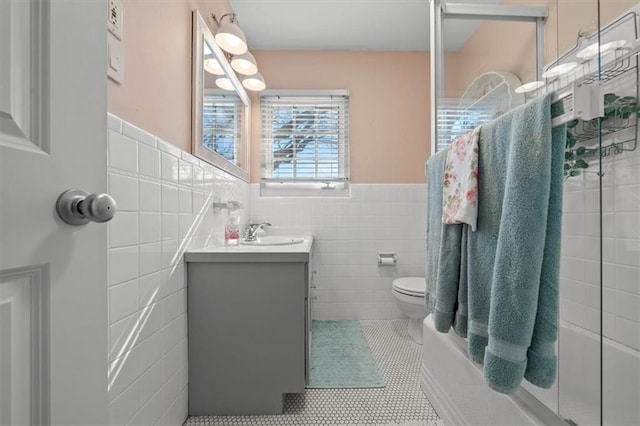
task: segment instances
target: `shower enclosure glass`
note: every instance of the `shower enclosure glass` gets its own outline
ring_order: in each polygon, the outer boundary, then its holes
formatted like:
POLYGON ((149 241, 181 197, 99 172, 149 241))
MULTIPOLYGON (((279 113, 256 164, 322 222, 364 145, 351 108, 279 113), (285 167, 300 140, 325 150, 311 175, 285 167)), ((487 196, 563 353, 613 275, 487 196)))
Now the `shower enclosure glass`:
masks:
POLYGON ((610 424, 619 425, 640 424, 640 241, 640 151, 637 147, 639 106, 638 67, 640 8, 638 1, 583 0, 511 1, 464 4, 442 0, 431 0, 432 26, 432 152, 442 149, 457 137, 513 108, 550 91, 556 93, 555 99, 563 104, 566 115, 555 121, 568 125, 568 141, 566 146, 559 315, 558 379, 552 389, 544 390, 523 382, 523 387, 551 410, 567 421, 582 425, 610 424))
MULTIPOLYGON (((640 30, 640 4, 636 1, 618 1, 600 0, 600 79, 605 91, 605 118, 601 120, 599 140, 601 177, 597 182, 601 201, 597 215, 600 221, 601 261, 601 281, 599 287, 601 294, 600 348, 601 352, 601 420, 603 424, 620 425, 640 424, 640 151, 637 147, 638 142, 639 80, 638 57, 640 30), (613 51, 612 45, 621 47, 613 51)), ((584 186, 597 183, 585 175, 584 186)))

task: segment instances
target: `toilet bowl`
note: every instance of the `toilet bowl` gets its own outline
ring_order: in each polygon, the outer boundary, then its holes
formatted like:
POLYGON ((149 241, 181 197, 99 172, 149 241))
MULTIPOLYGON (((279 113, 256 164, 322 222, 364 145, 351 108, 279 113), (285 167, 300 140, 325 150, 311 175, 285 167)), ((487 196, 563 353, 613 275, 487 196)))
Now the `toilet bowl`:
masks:
POLYGON ((429 313, 426 307, 425 300, 425 295, 426 285, 424 277, 405 277, 393 280, 392 289, 392 293, 399 308, 403 313, 409 317, 408 333, 416 343, 422 344, 422 323, 424 319, 429 313))

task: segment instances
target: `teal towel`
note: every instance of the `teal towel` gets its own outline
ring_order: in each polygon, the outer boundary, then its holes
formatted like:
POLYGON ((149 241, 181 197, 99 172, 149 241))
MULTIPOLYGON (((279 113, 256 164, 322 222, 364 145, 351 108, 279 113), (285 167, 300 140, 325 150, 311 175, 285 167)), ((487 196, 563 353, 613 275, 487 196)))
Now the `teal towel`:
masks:
POLYGON ((479 158, 478 231, 467 233, 468 344, 471 358, 477 362, 484 362, 485 379, 491 388, 501 393, 509 393, 516 389, 527 371, 527 376, 535 384, 553 382, 555 375, 555 345, 557 318, 557 293, 561 214, 563 141, 561 132, 551 130, 551 93, 506 114, 482 128, 479 158), (527 368, 528 356, 532 356, 531 365, 527 368))
POLYGON ((443 228, 442 219, 442 200, 445 164, 447 151, 443 150, 433 155, 428 161, 427 174, 427 219, 426 250, 427 254, 426 267, 426 291, 425 293, 426 305, 429 312, 433 312, 436 305, 436 285, 438 274, 438 268, 440 251, 441 237, 443 228))
POLYGON ((436 330, 443 333, 447 333, 453 324, 457 306, 460 275, 462 230, 463 224, 445 224, 441 222, 442 229, 440 242, 436 286, 436 305, 433 314, 434 323, 436 330))
POLYGON ((461 253, 458 293, 458 297, 453 327, 455 332, 460 336, 465 338, 467 337, 468 315, 468 305, 467 296, 468 292, 467 283, 467 260, 468 256, 467 251, 467 234, 469 231, 469 225, 463 224, 462 230, 460 251, 461 253))
MULTIPOLYGON (((555 346, 558 334, 558 321, 559 263, 561 252, 560 243, 561 239, 562 205, 563 185, 564 149, 566 141, 566 126, 562 125, 552 129, 552 155, 550 193, 545 244, 536 317, 532 341, 529 347, 527 357, 528 361, 525 373, 525 378, 534 385, 544 388, 550 388, 555 380, 557 368, 557 360, 555 346)), ((551 116, 555 116, 553 106, 551 116)), ((563 106, 560 102, 557 106, 563 106)))
POLYGON ((427 309, 432 313, 436 330, 446 334, 454 322, 456 312, 458 296, 458 284, 460 280, 460 262, 462 247, 462 224, 449 225, 442 223, 442 200, 445 164, 447 157, 447 149, 433 155, 429 160, 429 165, 427 171, 427 204, 427 259, 426 272, 427 282, 426 301, 427 309))
POLYGON ((426 301, 427 307, 433 315, 434 323, 437 330, 444 333, 448 332, 453 323, 457 305, 461 255, 462 233, 462 224, 449 225, 442 222, 442 205, 444 174, 447 150, 442 150, 430 158, 427 171, 428 177, 427 250, 427 262, 426 269, 427 284, 426 301))

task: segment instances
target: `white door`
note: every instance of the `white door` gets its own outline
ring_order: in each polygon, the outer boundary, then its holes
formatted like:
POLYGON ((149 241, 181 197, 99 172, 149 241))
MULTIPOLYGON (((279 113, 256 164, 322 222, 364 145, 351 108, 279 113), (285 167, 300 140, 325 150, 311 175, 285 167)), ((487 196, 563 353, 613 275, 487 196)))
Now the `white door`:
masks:
POLYGON ((107 269, 107 232, 105 223, 71 227, 59 219, 54 208, 58 195, 69 188, 77 188, 92 192, 104 192, 106 188, 106 0, 0 0, 0 425, 43 424, 70 425, 107 424, 107 306, 106 291, 107 269))

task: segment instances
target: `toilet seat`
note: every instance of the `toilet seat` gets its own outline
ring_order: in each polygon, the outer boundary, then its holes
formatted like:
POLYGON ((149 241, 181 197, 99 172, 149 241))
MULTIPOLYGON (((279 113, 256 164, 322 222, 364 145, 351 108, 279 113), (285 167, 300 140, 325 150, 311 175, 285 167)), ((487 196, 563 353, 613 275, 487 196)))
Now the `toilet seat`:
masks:
POLYGON ((405 277, 394 280, 392 286, 393 290, 399 293, 404 294, 409 296, 420 297, 424 297, 426 288, 425 277, 405 277))
POLYGON ((422 345, 422 324, 424 319, 429 312, 425 303, 426 281, 424 277, 404 277, 393 280, 392 287, 392 295, 398 308, 404 316, 409 318, 407 329, 409 335, 414 342, 422 345))

